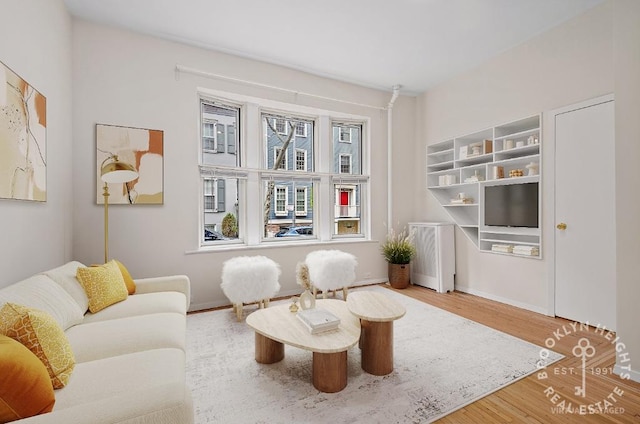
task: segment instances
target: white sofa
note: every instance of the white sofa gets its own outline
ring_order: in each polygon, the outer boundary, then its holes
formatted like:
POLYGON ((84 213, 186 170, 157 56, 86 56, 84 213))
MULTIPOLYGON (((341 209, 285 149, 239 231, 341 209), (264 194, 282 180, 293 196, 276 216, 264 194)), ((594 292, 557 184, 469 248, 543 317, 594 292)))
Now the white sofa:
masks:
POLYGON ((6 301, 46 310, 62 325, 74 353, 76 364, 68 383, 64 388, 55 390, 56 401, 52 412, 13 422, 29 424, 53 423, 60 424, 88 423, 95 424, 120 423, 165 423, 170 424, 193 423, 193 406, 190 392, 186 384, 185 361, 186 315, 190 300, 190 284, 187 276, 160 277, 135 280, 136 292, 125 300, 93 314, 87 311, 88 300, 80 284, 75 277, 77 268, 84 265, 78 262, 70 262, 61 266, 0 289, 0 308, 6 301))

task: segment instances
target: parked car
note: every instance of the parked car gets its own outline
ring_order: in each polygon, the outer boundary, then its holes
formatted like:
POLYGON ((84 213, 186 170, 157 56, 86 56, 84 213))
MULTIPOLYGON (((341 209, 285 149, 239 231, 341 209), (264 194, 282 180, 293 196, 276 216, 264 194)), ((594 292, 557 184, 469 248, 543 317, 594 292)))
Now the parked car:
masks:
POLYGON ((308 236, 313 235, 313 226, 297 226, 295 227, 286 227, 282 229, 277 233, 276 232, 275 237, 280 237, 303 236, 308 236))
POLYGON ((226 237, 220 233, 216 231, 213 231, 206 229, 204 231, 204 239, 205 241, 224 240, 228 240, 228 237, 226 237))

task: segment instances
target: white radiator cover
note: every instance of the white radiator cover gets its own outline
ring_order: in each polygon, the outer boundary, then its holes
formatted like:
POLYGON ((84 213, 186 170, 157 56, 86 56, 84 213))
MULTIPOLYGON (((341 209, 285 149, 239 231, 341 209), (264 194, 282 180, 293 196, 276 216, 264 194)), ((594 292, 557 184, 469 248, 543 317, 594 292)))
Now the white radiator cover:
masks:
POLYGON ((414 222, 409 224, 410 231, 413 235, 414 244, 417 252, 411 263, 411 283, 430 288, 442 293, 454 290, 455 258, 454 224, 445 222, 414 222))

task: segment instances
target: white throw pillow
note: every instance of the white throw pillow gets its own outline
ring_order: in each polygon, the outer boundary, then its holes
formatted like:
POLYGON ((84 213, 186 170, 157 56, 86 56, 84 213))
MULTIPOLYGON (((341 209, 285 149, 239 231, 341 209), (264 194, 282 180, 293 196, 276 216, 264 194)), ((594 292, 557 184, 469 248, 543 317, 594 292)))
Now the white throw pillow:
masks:
POLYGON ((80 267, 85 267, 85 265, 76 261, 71 261, 57 268, 42 273, 50 278, 64 288, 71 297, 76 301, 83 313, 83 314, 87 312, 89 303, 88 298, 84 289, 76 277, 77 269, 80 267))
POLYGON ((14 284, 0 290, 0 308, 8 302, 44 311, 51 315, 62 328, 64 330, 82 322, 83 321, 84 313, 73 298, 59 285, 45 275, 38 274, 14 284))

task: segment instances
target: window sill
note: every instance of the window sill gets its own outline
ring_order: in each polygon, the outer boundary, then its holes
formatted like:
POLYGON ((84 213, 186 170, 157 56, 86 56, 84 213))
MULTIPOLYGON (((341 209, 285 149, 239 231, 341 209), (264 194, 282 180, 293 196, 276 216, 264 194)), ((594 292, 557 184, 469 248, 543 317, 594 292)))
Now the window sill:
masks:
POLYGON ((213 253, 224 251, 236 251, 255 250, 272 249, 292 247, 309 246, 315 246, 324 248, 331 245, 359 244, 366 243, 379 243, 379 241, 368 239, 364 238, 354 238, 334 239, 322 241, 316 239, 293 241, 285 241, 263 242, 261 244, 253 245, 239 244, 241 243, 200 246, 198 249, 185 251, 185 255, 213 253))

